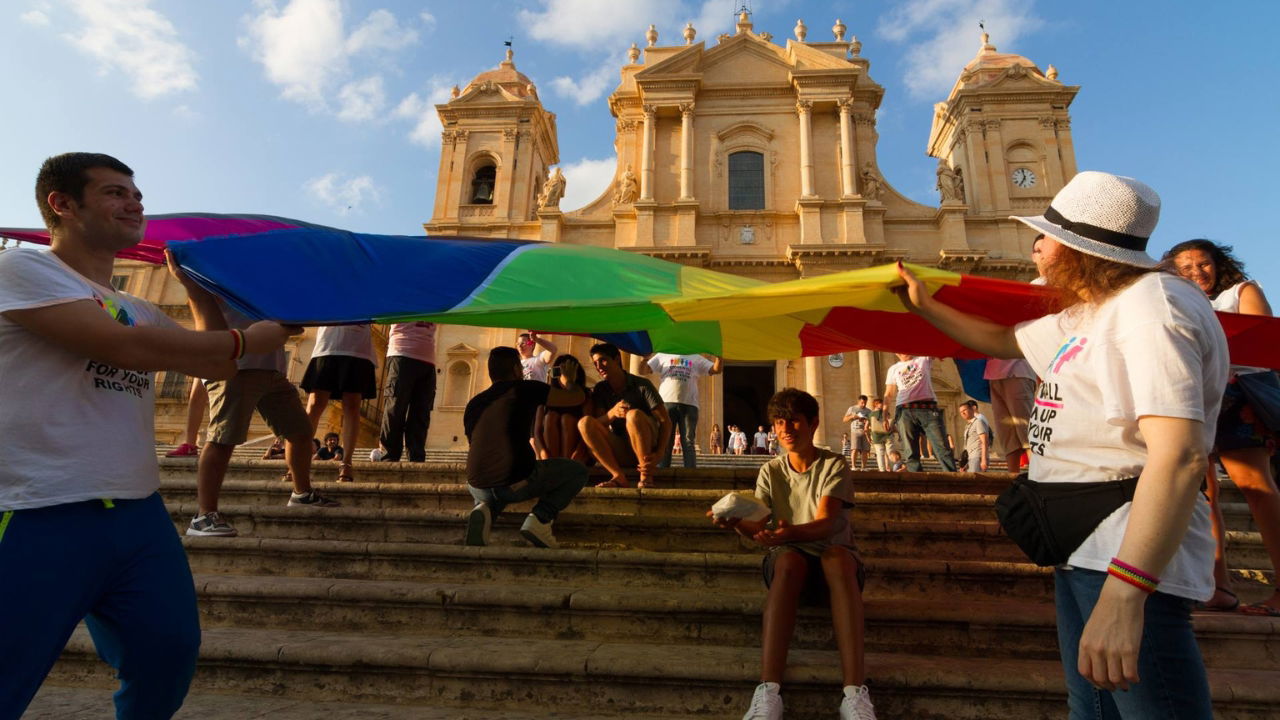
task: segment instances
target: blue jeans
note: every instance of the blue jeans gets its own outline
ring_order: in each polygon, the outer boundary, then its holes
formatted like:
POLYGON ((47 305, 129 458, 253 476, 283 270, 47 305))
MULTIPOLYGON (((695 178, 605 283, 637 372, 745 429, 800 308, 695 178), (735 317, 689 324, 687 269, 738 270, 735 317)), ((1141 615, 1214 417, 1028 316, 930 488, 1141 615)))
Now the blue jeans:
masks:
POLYGON ((908 471, 919 472, 922 468, 920 457, 920 438, 922 434, 927 438, 935 456, 947 472, 955 472, 957 467, 949 447, 946 442, 946 436, 941 410, 937 408, 911 408, 899 407, 897 413, 896 422, 902 446, 907 450, 905 460, 908 471))
POLYGON ((539 498, 532 511, 541 523, 549 523, 555 520, 559 513, 565 509, 586 484, 588 475, 586 467, 579 463, 565 458, 555 458, 537 461, 530 477, 510 485, 491 488, 468 487, 475 501, 488 504, 493 515, 497 516, 507 505, 531 499, 539 498))
POLYGON ((1068 692, 1070 720, 1181 720, 1211 720, 1212 712, 1207 676, 1189 617, 1193 601, 1159 592, 1151 594, 1145 603, 1144 623, 1138 662, 1139 681, 1126 691, 1098 690, 1078 672, 1078 647, 1083 630, 1098 598, 1107 573, 1075 568, 1055 571, 1055 589, 1059 643, 1068 692))
POLYGON ((11 512, 0 543, 0 720, 14 720, 21 716, 60 654, 78 622, 84 618, 100 657, 117 670, 121 685, 114 697, 117 719, 153 720, 171 717, 182 705, 196 667, 200 636, 194 584, 185 553, 159 493, 140 500, 88 501, 11 512))
POLYGON ((667 468, 671 466, 676 433, 680 432, 683 454, 683 467, 688 468, 695 468, 697 459, 696 454, 696 447, 697 427, 699 412, 698 406, 679 403, 664 403, 673 424, 673 430, 666 446, 663 458, 659 464, 659 468, 667 468))

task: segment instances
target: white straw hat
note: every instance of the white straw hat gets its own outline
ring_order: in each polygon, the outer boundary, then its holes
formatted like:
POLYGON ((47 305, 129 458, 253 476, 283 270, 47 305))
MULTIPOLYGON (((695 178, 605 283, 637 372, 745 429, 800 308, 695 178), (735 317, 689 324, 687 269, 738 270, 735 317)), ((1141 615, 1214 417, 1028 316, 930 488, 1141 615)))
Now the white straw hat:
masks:
POLYGON ((1146 251, 1148 241, 1158 221, 1160 208, 1160 197, 1151 187, 1131 178, 1095 171, 1083 171, 1074 176, 1057 194, 1043 215, 1032 217, 1010 216, 1082 253, 1148 269, 1159 264, 1146 251))

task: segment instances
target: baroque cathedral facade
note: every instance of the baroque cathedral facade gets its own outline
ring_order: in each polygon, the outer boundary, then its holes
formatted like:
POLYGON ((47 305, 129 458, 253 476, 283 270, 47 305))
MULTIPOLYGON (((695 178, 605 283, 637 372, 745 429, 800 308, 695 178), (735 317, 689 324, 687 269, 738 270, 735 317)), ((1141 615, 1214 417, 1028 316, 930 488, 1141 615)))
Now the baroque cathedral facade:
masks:
MULTIPOLYGON (((975 274, 1025 280, 1033 277, 1030 230, 1008 216, 1040 213, 1076 170, 1068 109, 1079 88, 1060 83, 1053 65, 1043 71, 1024 56, 997 52, 984 32, 974 58, 963 67, 947 99, 937 104, 925 151, 937 160, 938 206, 918 204, 899 193, 878 170, 876 116, 885 91, 872 77, 859 43, 838 20, 829 41, 811 41, 802 21, 784 43, 756 29, 745 12, 733 32, 702 42, 688 25, 679 44, 661 45, 652 25, 643 49, 633 45, 607 104, 616 124, 614 180, 583 208, 563 212, 558 205, 564 189, 554 114, 544 107, 532 82, 517 70, 510 49, 498 68, 481 73, 437 107, 443 128, 439 172, 428 234, 521 239, 608 247, 769 281, 781 281, 905 260, 975 274)), ((893 355, 863 350, 824 358, 799 358, 771 363, 737 363, 726 357, 726 371, 701 383, 700 445, 713 425, 738 424, 749 430, 765 422, 764 405, 773 390, 794 385, 815 394, 824 407, 818 442, 838 446, 844 410, 858 394, 878 395, 893 355)), ((438 333, 438 390, 428 447, 465 448, 460 419, 467 399, 489 385, 484 369, 488 347, 513 344, 517 330, 446 326, 438 333)), ((951 427, 963 396, 953 364, 941 363, 933 380, 951 427)), ((550 336, 560 349, 586 361, 589 338, 550 336)))

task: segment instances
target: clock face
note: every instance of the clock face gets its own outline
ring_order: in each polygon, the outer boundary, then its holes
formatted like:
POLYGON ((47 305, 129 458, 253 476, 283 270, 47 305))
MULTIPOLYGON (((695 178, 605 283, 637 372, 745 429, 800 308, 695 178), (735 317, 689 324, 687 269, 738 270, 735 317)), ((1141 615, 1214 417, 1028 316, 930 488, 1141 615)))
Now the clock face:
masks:
POLYGON ((840 353, 828 355, 828 362, 832 368, 839 368, 843 366, 844 362, 844 355, 840 353))
POLYGON ((1030 188, 1036 184, 1037 178, 1034 172, 1026 168, 1017 168, 1012 173, 1012 181, 1014 185, 1020 188, 1030 188))

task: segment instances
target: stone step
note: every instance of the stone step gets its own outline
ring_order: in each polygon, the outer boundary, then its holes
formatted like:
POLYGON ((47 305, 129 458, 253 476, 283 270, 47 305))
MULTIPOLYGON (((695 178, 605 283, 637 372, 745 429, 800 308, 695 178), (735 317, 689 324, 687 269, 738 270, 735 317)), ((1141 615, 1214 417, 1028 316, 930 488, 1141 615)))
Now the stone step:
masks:
MULTIPOLYGON (((867 472, 854 472, 855 487, 861 492, 914 492, 970 493, 996 495, 1008 487, 1012 476, 1005 473, 980 474, 935 472, 909 473, 867 472)), ((456 463, 379 463, 357 461, 352 465, 356 483, 411 483, 415 482, 465 484, 465 465, 456 463)), ((719 467, 690 470, 674 468, 655 471, 658 488, 752 490, 759 470, 754 467, 719 467)), ((286 468, 281 460, 235 460, 229 468, 227 478, 235 480, 279 480, 286 468)), ((187 458, 159 458, 162 480, 194 477, 195 460, 187 458)), ((338 464, 317 462, 313 467, 313 480, 327 482, 337 478, 338 464)), ((596 466, 589 471, 593 482, 603 481, 609 476, 596 466)), ((628 476, 634 486, 636 476, 633 470, 628 476)))
MULTIPOLYGON (((355 579, 488 582, 547 583, 595 583, 645 588, 671 588, 758 589, 760 585, 760 554, 739 553, 653 552, 634 550, 578 549, 548 550, 530 547, 492 545, 483 549, 452 544, 360 542, 241 537, 232 538, 183 537, 194 572, 251 575, 281 575, 355 579)), ((966 560, 896 559, 885 561, 868 559, 867 597, 936 597, 961 595, 981 601, 1009 597, 1049 599, 1052 591, 1052 571, 1023 563, 966 560)))
MULTIPOLYGON (((194 687, 198 691, 226 691, 319 701, 416 703, 464 708, 509 710, 521 704, 570 712, 637 716, 674 715, 729 719, 739 717, 758 678, 758 649, 751 648, 480 637, 432 638, 308 631, 214 628, 205 631, 194 687)), ((941 718, 960 720, 1061 717, 1066 704, 1059 663, 1047 660, 964 658, 868 653, 868 683, 882 717, 941 718)), ((839 702, 839 668, 834 651, 797 650, 790 653, 785 695, 789 719, 830 718, 839 702)), ((1218 718, 1271 718, 1280 699, 1280 672, 1235 669, 1210 673, 1218 718)), ((53 674, 55 683, 83 686, 110 686, 112 673, 97 657, 84 627, 76 630, 53 674)))
MULTIPOLYGON (((994 517, 994 495, 858 491, 854 513, 855 521, 891 519, 913 520, 991 521, 994 517)), ((705 517, 705 512, 728 491, 723 489, 603 489, 587 487, 574 499, 571 509, 574 513, 670 517, 705 517)), ((341 501, 344 507, 412 509, 469 510, 475 501, 465 485, 449 483, 316 483, 315 488, 341 501)), ((289 486, 277 480, 228 480, 223 483, 220 500, 226 504, 274 506, 286 502, 289 486)), ((196 499, 195 478, 172 478, 162 481, 161 492, 169 502, 190 502, 196 499)), ((510 505, 511 511, 521 510, 527 512, 533 502, 510 505)))
MULTIPOLYGON (((221 505, 221 511, 242 535, 304 540, 309 539, 360 542, 416 542, 442 544, 461 543, 466 511, 352 507, 320 509, 265 505, 221 505)), ((755 544, 739 535, 715 527, 704 517, 666 517, 659 515, 588 514, 571 511, 560 514, 554 532, 565 548, 602 548, 643 550, 659 552, 754 552, 755 544)), ((898 558, 958 558, 1016 563, 1026 561, 1022 553, 1003 533, 997 522, 925 521, 859 518, 855 516, 855 538, 868 560, 898 558)), ((1267 568, 1270 564, 1257 533, 1232 532, 1227 554, 1233 568, 1267 568)), ((495 517, 493 544, 525 544, 518 531, 526 513, 519 509, 495 517)), ((192 502, 167 505, 178 530, 183 532, 198 507, 192 502)))
MULTIPOLYGON (((445 582, 433 583, 221 575, 196 576, 203 627, 240 627, 434 635, 494 635, 542 638, 757 647, 765 588, 720 591, 668 589, 651 590, 592 585, 522 585, 445 582)), ((1054 612, 1051 603, 1010 600, 957 605, 953 600, 873 598, 866 601, 867 651, 973 657, 1058 658, 1054 612)), ((1193 616, 1207 666, 1280 671, 1280 619, 1207 612, 1193 616)), ((835 648, 829 609, 801 609, 792 647, 807 649, 835 648)))
MULTIPOLYGON (((292 698, 206 692, 188 693, 181 709, 173 716, 174 720, 524 720, 610 720, 628 717, 622 714, 572 713, 544 711, 517 703, 512 704, 513 709, 491 708, 478 709, 348 702, 314 702, 292 698)), ((23 716, 22 720, 100 720, 113 714, 113 688, 59 687, 50 682, 44 685, 23 716)), ((683 716, 664 716, 650 715, 645 720, 688 720, 683 716)))

